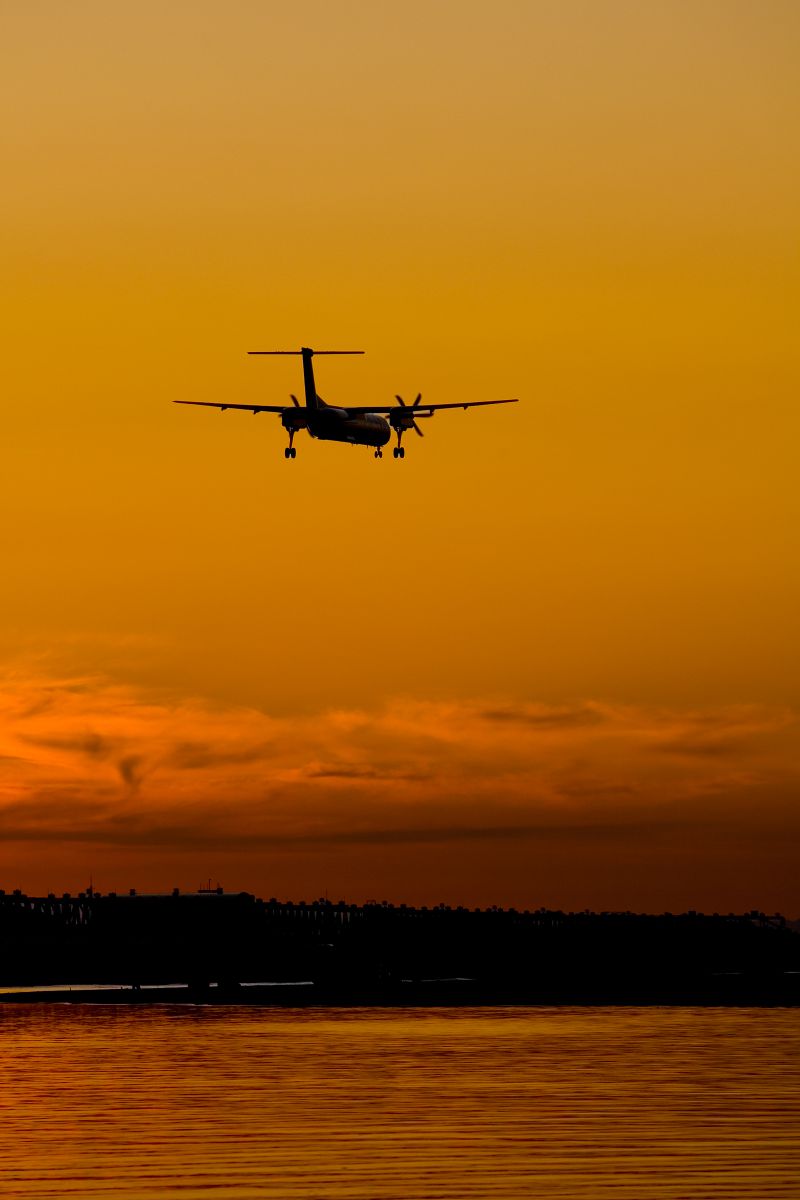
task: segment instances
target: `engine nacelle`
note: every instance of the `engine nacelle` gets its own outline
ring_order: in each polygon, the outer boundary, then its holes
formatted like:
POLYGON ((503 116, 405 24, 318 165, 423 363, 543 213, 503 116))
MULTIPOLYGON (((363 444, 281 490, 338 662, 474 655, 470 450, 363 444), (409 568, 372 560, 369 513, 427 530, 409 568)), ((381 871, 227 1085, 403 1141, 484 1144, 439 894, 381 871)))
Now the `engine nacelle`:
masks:
POLYGON ((299 430, 307 427, 307 417, 296 409, 287 409, 282 412, 281 419, 284 428, 288 430, 299 430))
POLYGON ((412 427, 417 415, 411 407, 392 409, 389 414, 389 421, 393 429, 398 430, 406 430, 412 427))

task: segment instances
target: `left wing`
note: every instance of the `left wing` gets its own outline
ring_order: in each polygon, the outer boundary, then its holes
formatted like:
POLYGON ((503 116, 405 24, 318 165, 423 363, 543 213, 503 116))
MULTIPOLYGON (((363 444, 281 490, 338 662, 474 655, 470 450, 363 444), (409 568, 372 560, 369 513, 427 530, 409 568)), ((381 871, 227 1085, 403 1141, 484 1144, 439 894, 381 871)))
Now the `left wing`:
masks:
POLYGON ((213 407, 224 411, 227 409, 242 410, 251 412, 254 414, 261 412, 281 413, 291 406, 284 405, 280 406, 270 406, 260 405, 191 401, 177 400, 173 403, 201 406, 213 407))

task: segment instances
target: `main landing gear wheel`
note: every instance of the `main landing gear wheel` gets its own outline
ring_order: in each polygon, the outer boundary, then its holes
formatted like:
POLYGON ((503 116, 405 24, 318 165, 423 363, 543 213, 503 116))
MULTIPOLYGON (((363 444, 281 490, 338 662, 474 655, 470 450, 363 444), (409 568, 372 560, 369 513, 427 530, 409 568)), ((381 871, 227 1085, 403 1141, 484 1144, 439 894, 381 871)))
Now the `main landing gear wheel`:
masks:
POLYGON ((401 446, 393 448, 393 457, 403 459, 405 456, 405 448, 401 446))
POLYGON ((292 459, 296 458, 296 448, 292 447, 286 447, 284 453, 286 459, 292 459))

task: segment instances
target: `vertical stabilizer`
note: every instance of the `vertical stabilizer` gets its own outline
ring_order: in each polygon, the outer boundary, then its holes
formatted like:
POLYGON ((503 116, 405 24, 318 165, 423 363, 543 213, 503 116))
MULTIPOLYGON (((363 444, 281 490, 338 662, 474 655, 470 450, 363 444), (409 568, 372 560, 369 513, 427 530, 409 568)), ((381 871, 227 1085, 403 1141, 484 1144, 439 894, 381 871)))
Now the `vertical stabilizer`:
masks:
POLYGON ((303 366, 303 370, 306 405, 310 409, 316 409, 324 404, 317 395, 313 370, 312 359, 314 353, 313 349, 303 347, 301 351, 303 366))
POLYGON ((247 351, 252 355, 301 355, 303 363, 304 386, 306 405, 310 410, 316 410, 326 406, 316 392, 312 361, 314 354, 338 355, 363 354, 364 350, 327 350, 315 351, 307 346, 298 351, 273 350, 269 351, 247 351))

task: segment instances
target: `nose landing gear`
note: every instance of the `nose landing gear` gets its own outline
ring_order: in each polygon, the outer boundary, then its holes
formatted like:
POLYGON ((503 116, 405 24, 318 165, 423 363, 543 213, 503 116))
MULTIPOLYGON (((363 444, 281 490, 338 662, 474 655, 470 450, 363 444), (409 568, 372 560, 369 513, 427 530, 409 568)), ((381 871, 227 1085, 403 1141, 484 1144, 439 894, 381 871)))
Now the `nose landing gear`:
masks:
POLYGON ((382 459, 383 455, 383 453, 381 449, 376 449, 374 453, 374 457, 377 459, 382 459))

